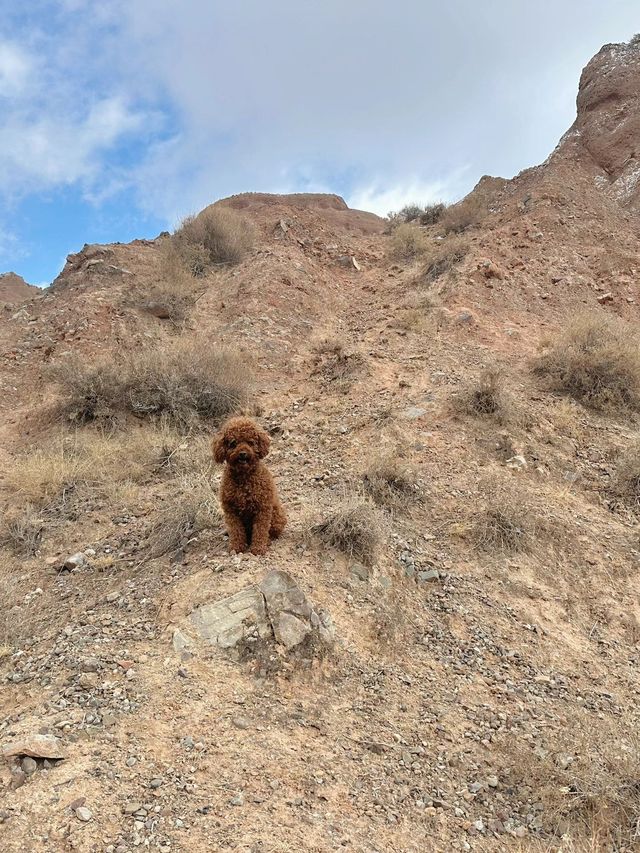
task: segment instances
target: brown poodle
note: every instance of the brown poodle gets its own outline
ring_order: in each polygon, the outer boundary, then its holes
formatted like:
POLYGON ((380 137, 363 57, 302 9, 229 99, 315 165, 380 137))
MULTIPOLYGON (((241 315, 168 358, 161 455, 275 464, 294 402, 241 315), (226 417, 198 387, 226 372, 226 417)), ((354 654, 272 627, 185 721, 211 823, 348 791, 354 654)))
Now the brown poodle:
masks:
POLYGON ((269 539, 279 537, 286 526, 286 516, 279 500, 271 473, 262 460, 268 453, 270 441, 268 434, 253 421, 244 417, 233 417, 224 424, 212 443, 213 454, 216 462, 222 464, 226 461, 221 483, 220 496, 229 537, 230 551, 239 553, 249 550, 256 555, 264 555, 269 547, 269 539))

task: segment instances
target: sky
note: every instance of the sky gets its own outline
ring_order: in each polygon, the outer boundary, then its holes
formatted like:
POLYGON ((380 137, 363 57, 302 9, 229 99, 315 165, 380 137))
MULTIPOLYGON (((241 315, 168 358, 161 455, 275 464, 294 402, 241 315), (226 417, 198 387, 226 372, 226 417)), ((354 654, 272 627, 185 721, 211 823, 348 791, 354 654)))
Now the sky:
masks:
POLYGON ((640 28, 638 0, 449 0, 183 0, 0 0, 0 272, 14 270, 32 283, 47 284, 59 273, 68 254, 86 243, 123 241, 155 235, 219 198, 242 191, 339 193, 351 205, 384 215, 408 202, 452 201, 465 195, 485 173, 509 177, 544 160, 575 117, 575 98, 581 69, 605 42, 628 41, 640 28))

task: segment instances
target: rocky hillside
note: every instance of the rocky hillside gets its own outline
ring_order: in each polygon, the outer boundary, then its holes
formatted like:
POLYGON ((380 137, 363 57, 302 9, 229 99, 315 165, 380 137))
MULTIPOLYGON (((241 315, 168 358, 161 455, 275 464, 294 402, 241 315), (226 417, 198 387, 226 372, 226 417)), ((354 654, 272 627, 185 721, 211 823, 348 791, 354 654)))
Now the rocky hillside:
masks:
POLYGON ((509 181, 486 177, 460 205, 399 227, 348 206, 337 196, 246 194, 216 203, 175 235, 85 249, 71 257, 52 286, 0 316, 1 433, 3 522, 0 531, 0 848, 4 851, 319 851, 627 851, 638 849, 640 813, 638 731, 640 636, 638 509, 640 502, 637 199, 633 171, 640 45, 604 47, 582 74, 576 122, 547 162, 509 181), (209 442, 225 410, 250 412, 272 435, 271 464, 290 524, 265 557, 230 555, 215 495, 220 473, 211 460, 209 442))
POLYGON ((7 305, 11 305, 22 302, 36 295, 38 290, 35 286, 30 285, 20 276, 12 272, 0 274, 0 303, 7 305))

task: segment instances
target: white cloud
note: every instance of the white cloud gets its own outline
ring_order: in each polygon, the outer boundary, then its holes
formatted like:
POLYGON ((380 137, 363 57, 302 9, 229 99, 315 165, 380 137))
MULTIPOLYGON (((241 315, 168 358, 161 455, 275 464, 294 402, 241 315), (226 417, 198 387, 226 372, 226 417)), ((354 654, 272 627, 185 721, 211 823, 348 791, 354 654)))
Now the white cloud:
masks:
POLYGON ((6 41, 0 43, 0 98, 13 98, 21 94, 26 89, 33 71, 33 63, 31 57, 17 45, 6 41))
POLYGON ((415 179, 391 186, 386 186, 380 182, 354 189, 348 196, 347 201, 350 207, 362 210, 370 211, 385 217, 390 211, 399 211, 405 204, 414 203, 424 205, 437 202, 449 202, 457 200, 470 187, 463 182, 464 170, 458 170, 447 179, 430 182, 426 182, 415 179))

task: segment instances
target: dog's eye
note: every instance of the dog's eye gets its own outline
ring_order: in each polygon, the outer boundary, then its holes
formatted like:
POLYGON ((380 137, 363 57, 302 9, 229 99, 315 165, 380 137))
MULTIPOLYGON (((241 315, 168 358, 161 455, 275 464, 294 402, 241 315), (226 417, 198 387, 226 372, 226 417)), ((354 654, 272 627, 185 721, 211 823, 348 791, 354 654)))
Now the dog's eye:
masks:
POLYGON ((228 446, 233 449, 237 445, 237 441, 234 439, 232 439, 228 441, 228 446))

